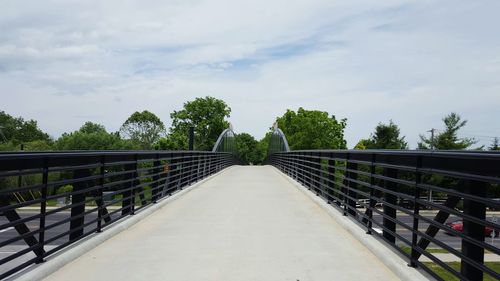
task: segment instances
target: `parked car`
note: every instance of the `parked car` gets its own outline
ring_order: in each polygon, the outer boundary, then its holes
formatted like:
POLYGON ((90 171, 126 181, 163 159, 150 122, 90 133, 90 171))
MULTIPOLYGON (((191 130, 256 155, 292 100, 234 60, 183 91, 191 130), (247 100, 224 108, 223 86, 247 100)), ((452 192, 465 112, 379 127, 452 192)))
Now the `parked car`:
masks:
MULTIPOLYGON (((455 231, 462 232, 463 230, 463 220, 459 219, 461 220, 457 220, 446 223, 445 225, 455 230, 455 231)), ((495 231, 495 237, 498 237, 499 235, 499 229, 495 230, 492 228, 488 226, 486 226, 484 232, 485 236, 487 237, 491 237, 492 232, 495 231)), ((449 235, 453 235, 453 233, 446 231, 445 233, 449 235)))

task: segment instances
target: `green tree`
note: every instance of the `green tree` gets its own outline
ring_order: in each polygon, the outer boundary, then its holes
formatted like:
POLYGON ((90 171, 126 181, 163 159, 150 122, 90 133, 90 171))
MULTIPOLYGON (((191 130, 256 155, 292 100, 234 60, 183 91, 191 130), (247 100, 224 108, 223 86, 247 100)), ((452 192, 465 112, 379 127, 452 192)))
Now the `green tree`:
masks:
POLYGON ((492 151, 496 150, 500 150, 499 142, 499 138, 495 137, 493 141, 491 147, 490 145, 489 150, 493 150, 492 151))
POLYGON ((22 117, 14 117, 8 114, 3 111, 0 111, 0 143, 13 142, 11 143, 15 146, 19 144, 33 141, 42 140, 47 142, 51 142, 49 135, 41 130, 38 126, 37 121, 33 120, 29 120, 25 121, 22 117))
POLYGON ((155 144, 154 147, 157 150, 187 150, 188 148, 188 138, 187 134, 174 133, 170 133, 165 137, 160 138, 155 144))
POLYGON ((460 150, 469 148, 469 147, 477 142, 472 138, 458 138, 457 134, 459 130, 467 124, 467 120, 462 120, 460 116, 456 113, 451 113, 442 119, 445 125, 444 131, 435 135, 434 139, 430 138, 420 135, 421 142, 418 143, 419 149, 428 149, 431 147, 442 150, 460 150))
POLYGON ((54 149, 54 144, 52 141, 40 140, 35 140, 30 142, 24 143, 24 150, 29 151, 49 151, 54 149))
POLYGON ((366 139, 362 139, 355 145, 354 149, 359 150, 364 150, 369 148, 367 148, 368 144, 368 141, 370 141, 366 139))
POLYGON ((259 146, 259 141, 255 140, 255 138, 249 134, 245 133, 241 133, 236 135, 236 143, 238 155, 239 159, 245 164, 261 164, 263 159, 263 152, 259 146))
POLYGON ((189 127, 194 127, 195 135, 195 149, 200 150, 211 150, 218 137, 225 129, 229 127, 229 122, 225 119, 230 116, 231 110, 224 101, 208 96, 203 98, 197 98, 193 101, 185 102, 182 110, 176 111, 170 114, 172 122, 168 139, 177 146, 187 149, 187 138, 181 136, 188 136, 189 127))
POLYGON ((281 117, 277 118, 278 127, 283 131, 287 139, 291 150, 310 149, 346 149, 346 142, 344 138, 344 130, 346 126, 346 119, 336 120, 335 116, 331 116, 326 112, 315 110, 306 110, 300 107, 297 112, 289 110, 281 117))
POLYGON ((95 123, 89 121, 85 123, 84 124, 79 130, 79 132, 87 134, 96 133, 105 133, 106 131, 105 127, 103 125, 95 123))
POLYGON ((112 133, 108 133, 102 125, 90 122, 86 122, 79 130, 71 133, 64 133, 56 142, 55 147, 59 150, 125 150, 138 149, 140 148, 137 143, 129 140, 123 140, 118 132, 112 133))
POLYGON ((365 143, 367 149, 408 149, 408 145, 406 141, 404 136, 400 138, 400 131, 399 127, 390 120, 389 124, 380 123, 376 126, 375 131, 371 136, 365 143))
POLYGON ((146 110, 142 112, 136 112, 131 115, 124 123, 121 127, 120 130, 121 135, 125 138, 128 138, 138 143, 141 149, 151 149, 153 144, 159 140, 161 136, 165 133, 165 127, 162 121, 154 114, 146 110))

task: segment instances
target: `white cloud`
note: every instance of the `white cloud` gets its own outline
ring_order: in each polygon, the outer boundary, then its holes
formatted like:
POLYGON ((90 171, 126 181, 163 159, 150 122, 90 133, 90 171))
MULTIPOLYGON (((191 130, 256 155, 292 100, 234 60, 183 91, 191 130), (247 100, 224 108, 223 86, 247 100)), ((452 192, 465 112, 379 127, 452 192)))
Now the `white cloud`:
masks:
POLYGON ((199 96, 212 95, 226 100, 233 110, 231 119, 237 131, 247 131, 259 138, 287 108, 296 109, 300 107, 325 110, 341 118, 348 117, 347 139, 351 147, 360 139, 368 136, 378 122, 391 119, 399 125, 414 148, 419 135, 432 127, 441 127, 441 118, 452 110, 461 113, 469 122, 467 129, 478 135, 500 136, 500 129, 490 121, 500 118, 500 38, 494 35, 500 20, 496 14, 500 5, 495 1, 469 2, 443 1, 293 1, 75 1, 53 1, 27 4, 16 1, 7 1, 0 11, 0 93, 4 110, 12 114, 37 119, 40 125, 54 136, 77 129, 87 119, 105 124, 109 130, 116 130, 133 111, 147 109, 157 113, 168 125, 170 112, 181 107, 184 102, 199 96))

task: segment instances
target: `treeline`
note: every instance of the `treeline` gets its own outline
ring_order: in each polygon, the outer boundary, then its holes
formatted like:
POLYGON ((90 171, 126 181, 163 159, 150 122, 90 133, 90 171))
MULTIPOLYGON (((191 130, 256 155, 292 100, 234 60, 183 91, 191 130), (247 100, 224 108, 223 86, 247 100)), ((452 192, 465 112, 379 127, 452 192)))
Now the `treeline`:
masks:
MULTIPOLYGON (((207 96, 186 102, 181 109, 170 114, 172 125, 168 130, 159 117, 147 110, 133 113, 116 132, 110 132, 101 124, 86 121, 77 131, 62 134, 59 138, 53 139, 39 128, 36 120, 25 120, 21 117, 14 117, 0 110, 0 151, 13 151, 23 149, 29 151, 76 150, 188 150, 188 127, 195 127, 195 150, 211 150, 221 132, 228 127, 231 108, 222 100, 207 96)), ((297 111, 289 110, 276 119, 277 126, 286 134, 291 150, 310 149, 347 149, 344 133, 347 123, 346 119, 338 119, 334 116, 322 111, 299 108, 297 111)), ((468 123, 455 113, 451 113, 443 118, 444 128, 436 132, 432 138, 420 135, 419 149, 461 150, 462 149, 499 150, 498 139, 494 139, 492 146, 471 148, 477 142, 471 138, 458 138, 458 131, 468 123)), ((400 133, 399 127, 392 120, 387 123, 379 123, 369 137, 361 140, 356 144, 355 149, 408 149, 408 144, 400 133)), ((272 127, 262 140, 257 140, 251 135, 245 132, 236 135, 237 149, 241 160, 247 164, 261 164, 267 155, 268 144, 272 133, 272 127)))
POLYGON ((39 128, 36 120, 25 120, 21 117, 14 117, 3 111, 0 111, 0 151, 13 151, 23 149, 29 151, 68 150, 150 150, 154 149, 171 150, 186 150, 188 146, 188 127, 195 126, 195 148, 199 150, 210 150, 221 132, 230 125, 226 119, 230 114, 231 110, 224 101, 209 97, 195 99, 196 100, 185 103, 182 110, 171 112, 172 126, 167 130, 160 118, 147 110, 133 113, 122 125, 118 131, 110 132, 101 124, 90 122, 86 122, 76 131, 62 134, 59 138, 53 139, 39 128))
MULTIPOLYGON (((39 128, 36 120, 25 120, 20 117, 14 117, 3 111, 0 112, 0 151, 13 151, 23 149, 27 151, 73 150, 188 150, 188 133, 189 127, 194 127, 195 135, 195 150, 211 150, 221 132, 230 126, 227 120, 230 116, 231 109, 224 101, 211 97, 205 97, 186 102, 181 110, 175 111, 170 114, 172 125, 167 129, 161 119, 149 111, 135 112, 122 124, 119 131, 109 133, 103 125, 92 122, 86 122, 76 131, 62 134, 59 138, 53 139, 39 128)), ((345 119, 337 121, 334 116, 330 116, 325 112, 300 108, 297 112, 289 110, 281 117, 277 118, 278 125, 289 138, 291 149, 345 149, 344 130, 346 123, 345 119)), ((251 135, 245 132, 236 135, 237 150, 243 163, 257 165, 262 163, 267 155, 268 143, 272 133, 271 128, 262 140, 257 140, 251 135)))
MULTIPOLYGON (((462 138, 458 137, 458 131, 467 124, 467 120, 463 120, 459 114, 455 113, 450 113, 442 119, 444 124, 443 129, 439 130, 433 129, 432 136, 428 138, 421 133, 418 145, 418 149, 456 150, 472 149, 477 150, 500 150, 498 138, 494 138, 492 144, 488 147, 483 146, 473 147, 477 142, 474 138, 462 138)), ((391 120, 388 124, 380 123, 376 126, 375 131, 366 139, 361 139, 354 148, 357 149, 408 149, 408 145, 404 136, 400 136, 400 128, 391 120)))

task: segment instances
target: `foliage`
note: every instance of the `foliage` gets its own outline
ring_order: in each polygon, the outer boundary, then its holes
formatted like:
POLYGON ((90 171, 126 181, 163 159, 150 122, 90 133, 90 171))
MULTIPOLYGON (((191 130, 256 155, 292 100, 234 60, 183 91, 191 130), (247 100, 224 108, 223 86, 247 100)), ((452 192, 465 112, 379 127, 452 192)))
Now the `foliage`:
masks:
POLYGON ((489 150, 493 150, 492 151, 496 150, 500 150, 499 141, 499 139, 498 138, 494 138, 494 139, 491 146, 490 145, 489 150))
POLYGON ((134 112, 123 124, 120 129, 120 133, 126 138, 128 138, 137 143, 138 143, 141 149, 151 149, 153 144, 158 141, 165 131, 165 127, 161 120, 154 114, 146 110, 142 112, 134 112))
POLYGON ((473 138, 458 138, 457 135, 458 130, 465 126, 467 124, 467 120, 461 120, 461 116, 456 113, 451 113, 442 119, 445 125, 444 132, 436 134, 433 140, 422 135, 420 135, 421 140, 418 144, 419 149, 428 149, 431 147, 442 150, 460 150, 468 148, 476 142, 473 138))
POLYGON ((310 149, 346 149, 346 142, 344 138, 344 130, 346 126, 346 119, 336 120, 335 116, 331 116, 326 112, 314 110, 306 110, 300 107, 297 112, 289 110, 281 117, 277 118, 278 127, 283 131, 288 141, 291 150, 310 149))
POLYGON ((13 151, 20 150, 20 145, 16 144, 15 144, 11 141, 7 142, 0 142, 0 151, 13 151))
POLYGON ((159 139, 154 145, 154 149, 159 150, 187 150, 188 148, 188 138, 187 134, 174 133, 170 133, 172 134, 169 134, 165 137, 159 139))
POLYGON ((108 133, 102 125, 89 122, 86 122, 79 130, 71 133, 65 133, 56 141, 55 148, 59 150, 124 150, 139 149, 140 147, 132 141, 122 139, 118 133, 108 133))
POLYGON ((103 125, 95 123, 89 121, 85 123, 84 124, 79 130, 82 133, 88 134, 95 133, 105 133, 106 131, 105 127, 103 125))
POLYGON ((8 114, 3 111, 0 111, 0 143, 4 143, 11 142, 13 146, 17 146, 19 144, 38 140, 42 140, 48 142, 52 141, 51 140, 48 134, 44 133, 41 129, 38 128, 37 121, 33 120, 29 120, 25 121, 22 117, 14 117, 8 114))
POLYGON ((368 143, 369 140, 365 139, 362 139, 355 145, 354 149, 359 150, 363 150, 367 149, 368 143))
POLYGON ((208 96, 204 98, 197 98, 193 101, 186 102, 183 109, 170 114, 172 121, 172 125, 168 139, 171 139, 168 143, 173 145, 173 147, 187 147, 187 138, 181 136, 188 136, 189 127, 194 127, 195 137, 194 145, 196 150, 211 150, 213 147, 218 137, 225 129, 229 127, 229 122, 224 119, 229 117, 231 110, 224 101, 208 96))
POLYGON ((404 138, 406 137, 400 137, 400 131, 399 127, 390 120, 389 124, 380 123, 376 126, 375 131, 371 136, 364 144, 367 149, 408 149, 408 145, 404 138))
POLYGON ((73 191, 73 186, 71 185, 65 185, 58 188, 57 193, 58 194, 65 193, 69 193, 73 191))
POLYGON ((241 133, 236 135, 236 143, 238 155, 239 159, 245 164, 261 164, 265 155, 266 151, 261 150, 262 148, 259 143, 254 137, 249 134, 245 133, 241 133))

